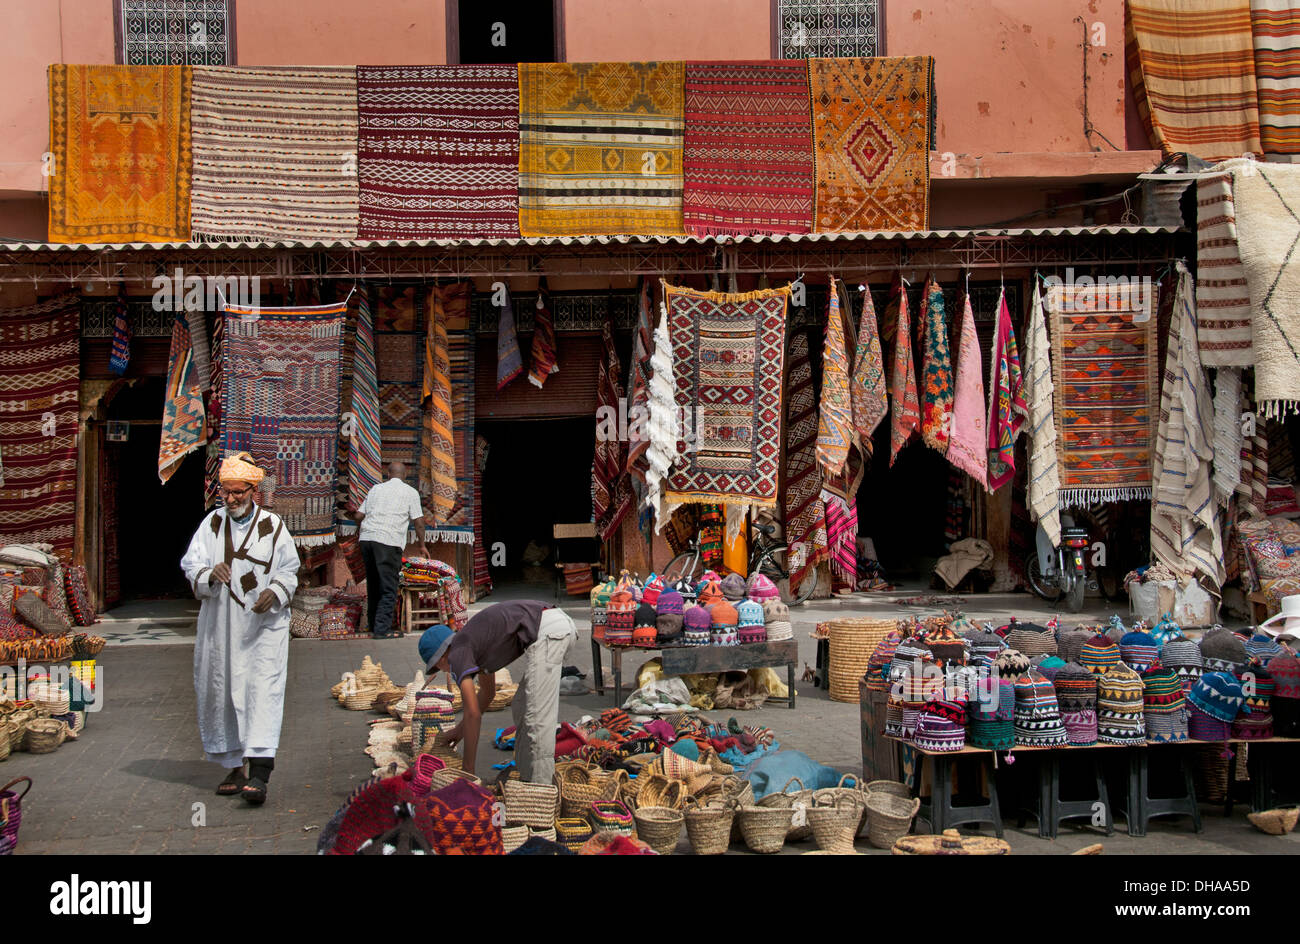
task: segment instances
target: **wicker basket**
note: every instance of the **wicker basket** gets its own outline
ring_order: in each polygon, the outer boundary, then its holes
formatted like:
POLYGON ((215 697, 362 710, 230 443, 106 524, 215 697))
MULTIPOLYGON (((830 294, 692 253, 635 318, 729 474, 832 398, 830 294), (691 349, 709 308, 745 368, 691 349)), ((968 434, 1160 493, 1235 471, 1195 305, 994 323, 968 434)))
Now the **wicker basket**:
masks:
POLYGON ((661 855, 672 854, 677 847, 684 822, 684 816, 680 811, 659 807, 649 807, 636 810, 633 814, 638 838, 645 842, 657 853, 661 855))
POLYGON ((861 785, 861 779, 845 773, 841 778, 836 787, 818 789, 813 792, 813 802, 815 807, 834 805, 838 802, 846 802, 854 805, 857 811, 857 823, 854 834, 859 836, 866 825, 866 806, 867 792, 861 785), (855 780, 855 786, 845 786, 845 780, 855 780))
POLYGON ((27 694, 29 699, 37 709, 47 712, 51 715, 60 715, 68 713, 70 706, 70 700, 67 690, 47 682, 36 682, 29 686, 27 694))
POLYGON ((873 653, 878 645, 897 625, 897 620, 858 618, 830 620, 828 634, 829 643, 827 672, 830 698, 836 701, 858 703, 860 699, 859 682, 867 670, 873 653))
POLYGON ((916 798, 908 799, 884 793, 872 793, 867 800, 868 822, 868 841, 877 848, 891 849, 896 841, 909 833, 912 821, 920 806, 920 800, 916 798))
POLYGON ((448 786, 460 778, 480 786, 483 782, 477 776, 462 769, 448 766, 433 773, 430 779, 431 791, 436 791, 448 786))
POLYGON ((807 811, 806 816, 818 848, 828 852, 838 852, 852 850, 854 838, 858 829, 861 813, 856 798, 843 796, 832 799, 829 805, 815 806, 807 811))
POLYGON ((554 843, 557 841, 557 832, 553 825, 545 829, 529 828, 530 837, 538 837, 554 843))
POLYGON ((561 799, 561 817, 587 819, 594 802, 601 800, 615 800, 619 791, 619 782, 608 773, 593 765, 583 766, 574 764, 566 766, 563 770, 557 769, 555 776, 561 799))
POLYGON ((763 808, 777 808, 790 811, 791 815, 787 818, 788 830, 786 838, 789 841, 800 841, 811 836, 812 831, 805 818, 802 824, 796 826, 793 811, 796 806, 802 806, 805 810, 813 806, 812 791, 804 788, 800 778, 791 778, 779 793, 769 794, 757 801, 756 805, 763 808), (788 792, 791 784, 798 784, 799 790, 792 792, 788 792))
POLYGON ((9 757, 11 752, 10 741, 10 729, 14 723, 7 721, 0 721, 0 763, 9 757))
POLYGON ((1250 813, 1247 817, 1250 823, 1266 834, 1279 836, 1288 834, 1294 829, 1300 816, 1300 807, 1274 809, 1259 813, 1250 813))
POLYGON ((890 780, 875 780, 867 783, 863 789, 868 796, 875 794, 886 794, 911 799, 911 790, 907 784, 890 780))
POLYGON ((506 825, 518 825, 542 829, 553 828, 560 806, 559 790, 556 786, 507 779, 502 785, 506 825))
POLYGON ((740 808, 738 815, 742 837, 750 850, 757 853, 772 854, 780 852, 785 843, 787 834, 790 830, 792 811, 788 806, 747 806, 740 808))
MULTIPOLYGON (((735 809, 743 806, 756 804, 751 782, 731 775, 724 779, 718 792, 708 798, 707 804, 713 806, 730 803, 735 809)), ((742 841, 738 819, 733 817, 730 840, 733 844, 742 841)))
POLYGON ((736 808, 729 804, 714 806, 705 806, 696 799, 692 798, 690 806, 683 813, 685 826, 691 848, 696 855, 720 855, 725 853, 730 845, 732 824, 736 816, 736 808))
POLYGON ((498 686, 494 695, 486 710, 493 712, 503 710, 511 705, 518 690, 519 685, 511 685, 509 686, 498 686))
POLYGON ((29 716, 24 713, 20 718, 18 712, 7 718, 9 747, 11 752, 21 750, 25 739, 26 723, 30 720, 35 720, 34 712, 29 716))
POLYGON ((635 828, 632 815, 624 804, 616 800, 596 800, 591 805, 589 819, 595 832, 600 833, 608 832, 624 836, 631 837, 635 835, 635 828))
POLYGON ((594 834, 592 827, 586 818, 572 817, 562 817, 556 820, 555 829, 557 841, 576 854, 582 847, 594 834))
POLYGON ((501 829, 503 845, 503 853, 508 854, 523 845, 530 837, 530 831, 527 826, 507 827, 501 829))
POLYGON ((643 774, 637 779, 642 782, 636 793, 636 804, 638 809, 657 807, 679 810, 683 809, 687 795, 685 785, 680 781, 668 779, 662 775, 652 774, 643 774))
POLYGON ((29 752, 35 754, 51 753, 57 750, 66 738, 69 732, 67 725, 61 721, 45 718, 27 721, 24 742, 24 748, 29 752))
POLYGON ((448 744, 446 736, 443 732, 434 732, 426 735, 424 742, 420 747, 417 753, 424 753, 432 755, 442 761, 449 768, 463 768, 463 759, 457 751, 448 744))

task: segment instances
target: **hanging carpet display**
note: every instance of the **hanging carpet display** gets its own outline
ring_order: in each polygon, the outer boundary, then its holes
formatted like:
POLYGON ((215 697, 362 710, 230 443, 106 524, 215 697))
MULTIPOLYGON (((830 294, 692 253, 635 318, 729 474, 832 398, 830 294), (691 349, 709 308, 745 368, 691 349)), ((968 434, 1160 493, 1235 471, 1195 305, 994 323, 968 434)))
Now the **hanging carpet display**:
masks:
POLYGON ((832 278, 828 295, 828 308, 822 362, 822 377, 817 444, 817 460, 825 475, 837 475, 843 471, 854 433, 852 423, 852 406, 850 390, 850 362, 846 348, 844 327, 836 281, 832 278))
POLYGON ((1004 290, 999 296, 989 390, 988 450, 989 470, 988 490, 993 493, 1015 477, 1015 442, 1021 431, 1029 410, 1023 399, 1024 392, 1020 358, 1013 325, 1004 290))
POLYGON ((889 395, 891 406, 891 443, 890 466, 894 464, 900 451, 910 441, 920 424, 920 410, 911 342, 911 331, 907 295, 903 285, 901 273, 897 273, 891 288, 890 300, 887 306, 881 334, 890 351, 889 395))
POLYGON ((987 411, 984 390, 982 358, 969 293, 963 297, 963 309, 961 314, 955 389, 947 458, 953 466, 965 472, 982 488, 987 488, 988 468, 987 433, 986 429, 987 411))
POLYGON ((190 341, 190 330, 183 314, 177 314, 173 321, 159 449, 158 470, 160 481, 166 483, 175 472, 186 455, 198 449, 206 440, 205 416, 202 393, 190 341))
POLYGON ((787 400, 784 509, 785 537, 791 550, 788 563, 792 591, 801 586, 808 572, 828 557, 825 509, 821 495, 821 473, 816 456, 818 413, 807 335, 799 330, 791 335, 787 374, 787 400))
POLYGON ((539 389, 543 388, 546 380, 549 376, 559 371, 557 340, 549 300, 546 278, 542 276, 539 281, 538 296, 534 318, 534 331, 531 344, 530 355, 529 382, 539 389))
POLYGON ((461 283, 452 291, 445 292, 438 286, 431 286, 426 297, 422 395, 422 430, 420 479, 422 495, 427 495, 427 507, 431 510, 435 523, 446 522, 456 504, 457 494, 455 446, 453 428, 451 368, 449 350, 447 301, 452 300, 464 308, 468 302, 468 285, 461 283))
MULTIPOLYGON (((634 505, 630 477, 626 470, 626 449, 616 430, 614 435, 608 435, 603 423, 598 420, 596 434, 592 472, 593 517, 600 540, 609 541, 634 505)), ((618 416, 623 393, 619 381, 621 366, 614 343, 612 322, 607 315, 602 328, 602 357, 598 368, 597 399, 598 417, 618 416)))
POLYGON ((950 438, 954 396, 954 380, 942 289, 932 277, 927 280, 922 294, 924 309, 922 335, 923 339, 921 385, 922 393, 922 416, 921 431, 924 442, 942 455, 946 455, 950 438))

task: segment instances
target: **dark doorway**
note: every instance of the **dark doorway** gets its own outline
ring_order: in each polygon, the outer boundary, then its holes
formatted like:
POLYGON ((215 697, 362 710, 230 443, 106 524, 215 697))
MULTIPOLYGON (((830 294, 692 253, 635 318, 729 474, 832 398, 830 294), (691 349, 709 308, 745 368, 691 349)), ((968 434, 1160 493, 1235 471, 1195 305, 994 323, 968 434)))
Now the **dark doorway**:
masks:
POLYGON ((464 64, 555 62, 561 59, 557 54, 556 28, 558 0, 531 0, 527 3, 505 4, 486 4, 478 0, 456 0, 453 10, 456 20, 453 28, 458 47, 455 61, 464 64))
MULTIPOLYGON (((553 525, 591 521, 591 473, 595 435, 595 417, 566 419, 514 420, 477 423, 476 432, 488 439, 489 449, 483 476, 483 538, 495 586, 522 581, 547 585, 549 594, 555 582, 553 525), (525 564, 525 558, 530 542, 548 552, 538 564, 525 564)), ((563 560, 578 561, 584 549, 566 541, 563 560)), ((599 553, 591 541, 590 558, 594 563, 599 553)))
POLYGON ((115 506, 117 526, 116 540, 121 601, 191 596, 191 592, 180 569, 180 561, 204 513, 204 454, 201 449, 188 455, 165 486, 160 482, 157 470, 161 415, 165 384, 162 377, 145 378, 121 391, 108 406, 107 420, 130 423, 126 442, 105 442, 106 460, 116 464, 117 493, 104 501, 115 506))

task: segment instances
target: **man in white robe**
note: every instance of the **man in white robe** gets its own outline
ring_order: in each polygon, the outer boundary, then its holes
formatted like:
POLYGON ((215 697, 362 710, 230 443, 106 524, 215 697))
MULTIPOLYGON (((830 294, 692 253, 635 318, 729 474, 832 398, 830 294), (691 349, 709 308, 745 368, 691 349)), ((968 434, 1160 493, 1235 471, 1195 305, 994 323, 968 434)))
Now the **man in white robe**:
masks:
POLYGON ((180 565, 201 604, 194 658, 199 730, 207 758, 231 771, 216 791, 220 795, 239 795, 254 805, 263 804, 280 736, 287 669, 290 611, 289 603, 295 593, 300 562, 291 534, 278 516, 256 505, 255 492, 264 475, 246 452, 223 459, 219 475, 224 505, 210 512, 200 524, 180 565))

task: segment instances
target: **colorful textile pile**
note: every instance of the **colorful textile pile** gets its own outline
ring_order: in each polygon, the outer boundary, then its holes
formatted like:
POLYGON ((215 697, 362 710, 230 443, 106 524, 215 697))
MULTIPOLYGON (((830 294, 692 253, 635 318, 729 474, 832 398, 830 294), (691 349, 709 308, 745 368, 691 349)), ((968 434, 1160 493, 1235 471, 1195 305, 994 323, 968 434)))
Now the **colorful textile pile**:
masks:
POLYGON ((989 388, 988 457, 988 491, 995 492, 1015 476, 1015 441, 1021 432, 1029 410, 1023 399, 1024 390, 1020 359, 1013 325, 1004 290, 999 296, 989 388))
POLYGON ((51 543, 58 554, 72 554, 76 504, 80 307, 77 296, 63 296, 30 306, 0 310, 0 402, 4 420, 0 425, 0 452, 3 456, 3 481, 0 485, 0 543, 51 543))
POLYGON ((814 138, 814 232, 923 230, 929 226, 929 124, 933 79, 932 57, 881 58, 864 59, 810 59, 809 70, 814 138))
POLYGON ((428 505, 437 524, 447 522, 457 501, 456 463, 452 408, 452 384, 449 351, 447 302, 467 306, 469 291, 468 283, 458 283, 445 289, 435 286, 431 287, 427 297, 423 368, 420 493, 428 496, 428 505))
POLYGON ((1210 367, 1247 367, 1253 364, 1250 296, 1238 246, 1236 216, 1233 194, 1233 175, 1230 170, 1201 175, 1197 180, 1197 262, 1196 299, 1199 347, 1203 365, 1210 367))
MULTIPOLYGON (((633 499, 630 478, 626 470, 626 450, 621 438, 602 435, 602 427, 598 423, 593 457, 592 480, 593 516, 599 538, 605 542, 613 536, 632 507, 633 499)), ((619 381, 621 366, 614 343, 612 322, 607 315, 602 328, 602 357, 598 367, 597 388, 597 412, 617 416, 623 395, 619 381)))
POLYGON ((814 391, 807 334, 797 330, 791 337, 787 371, 786 464, 786 483, 784 505, 785 535, 792 550, 789 561, 791 588, 801 587, 809 571, 828 556, 825 512, 821 494, 820 468, 816 460, 816 440, 818 425, 817 399, 814 391))
POLYGON ((920 426, 920 410, 911 342, 911 326, 908 309, 908 301, 900 273, 896 273, 882 327, 882 337, 886 344, 892 343, 891 371, 889 377, 889 396, 891 404, 891 447, 890 466, 894 464, 899 453, 920 426))
POLYGON ((50 147, 55 167, 49 177, 49 241, 57 243, 87 243, 188 241, 190 232, 191 142, 191 71, 189 67, 143 66, 98 66, 57 64, 49 66, 50 147))
POLYGON ((358 217, 357 142, 357 83, 355 66, 292 66, 269 68, 205 66, 193 69, 193 172, 191 211, 194 239, 203 241, 356 240, 358 217))
POLYGON ((531 344, 530 355, 529 382, 541 390, 547 377, 559 371, 557 342, 552 315, 549 308, 549 294, 544 276, 539 280, 538 297, 534 319, 534 331, 531 344))
POLYGON ((1158 396, 1156 299, 1139 290, 1112 286, 1101 290, 1090 286, 1052 285, 1045 300, 1052 319, 1052 350, 1055 416, 1059 418, 1058 456, 1060 461, 1062 507, 1151 497, 1158 396))
POLYGON ((808 71, 804 62, 736 61, 685 63, 684 214, 685 232, 694 235, 776 233, 805 233, 811 230, 813 169, 808 71))
POLYGON ((206 443, 205 413, 202 393, 192 352, 189 327, 183 315, 179 313, 173 321, 158 458, 158 472, 161 482, 166 483, 178 468, 184 457, 206 443))
POLYGON ((1300 411, 1300 262, 1289 249, 1300 236, 1300 166, 1266 162, 1248 162, 1238 159, 1221 166, 1234 170, 1234 196, 1238 225, 1238 244, 1251 304, 1252 345, 1255 376, 1254 395, 1258 412, 1268 419, 1280 419, 1300 411))
POLYGON ((679 443, 680 462, 669 477, 664 496, 668 506, 686 502, 725 502, 731 505, 773 507, 777 500, 786 310, 789 286, 743 294, 706 293, 664 284, 673 357, 677 405, 684 415, 696 415, 694 448, 679 443))
POLYGON ((822 361, 822 381, 817 442, 817 458, 824 475, 834 476, 843 472, 854 435, 850 386, 850 365, 845 343, 844 327, 836 281, 832 277, 828 297, 827 323, 822 361))
POLYGON ((223 455, 249 450, 267 474, 259 490, 264 506, 280 515, 299 547, 317 547, 335 542, 334 485, 338 436, 342 328, 346 310, 343 304, 294 308, 226 308, 222 354, 223 394, 221 441, 223 455))
POLYGON ((954 383, 949 341, 949 333, 945 315, 942 289, 932 277, 927 280, 923 293, 924 307, 922 366, 921 384, 923 393, 921 433, 925 443, 943 455, 947 454, 951 431, 954 401, 954 383))
POLYGON ((1150 535, 1152 556, 1181 578, 1202 575, 1217 588, 1223 584, 1225 576, 1219 516, 1211 481, 1211 465, 1214 458, 1214 418, 1209 383, 1199 358, 1193 297, 1195 283, 1182 261, 1175 263, 1178 276, 1173 316, 1169 326, 1156 449, 1150 535))
POLYGON ((512 64, 480 65, 357 66, 358 170, 360 185, 359 239, 504 238, 518 236, 519 100, 517 67, 512 64))
POLYGON ((1296 116, 1300 114, 1300 13, 1291 0, 1250 0, 1251 25, 1254 47, 1254 65, 1259 116, 1261 146, 1265 154, 1290 155, 1300 153, 1300 126, 1296 116))
POLYGON ((519 68, 520 109, 519 226, 522 236, 554 236, 600 234, 673 234, 682 232, 683 63, 677 62, 522 63, 519 68))
POLYGON ((1256 88, 1250 0, 1197 0, 1196 4, 1172 3, 1167 0, 1128 0, 1126 22, 1127 61, 1136 104, 1154 142, 1166 153, 1189 152, 1211 162, 1261 151, 1259 107, 1256 88))

